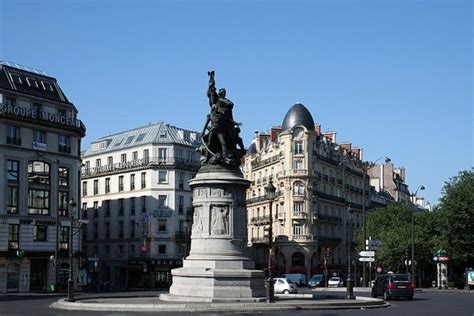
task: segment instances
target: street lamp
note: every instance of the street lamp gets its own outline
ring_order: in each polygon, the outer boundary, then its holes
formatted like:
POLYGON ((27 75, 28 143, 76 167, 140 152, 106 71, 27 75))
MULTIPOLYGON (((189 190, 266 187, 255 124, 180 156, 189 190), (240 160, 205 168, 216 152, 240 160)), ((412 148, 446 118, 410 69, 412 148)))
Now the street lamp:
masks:
POLYGON ((268 276, 266 280, 266 303, 275 303, 274 292, 274 280, 272 276, 271 263, 273 242, 272 244, 273 234, 273 220, 272 207, 272 203, 275 197, 276 188, 273 184, 272 178, 270 179, 268 184, 265 188, 265 194, 266 198, 269 202, 269 217, 268 240, 268 249, 269 247, 268 256, 268 276))
POLYGON ((69 240, 69 263, 70 267, 69 267, 68 290, 67 301, 69 302, 73 302, 75 301, 74 296, 74 288, 73 265, 73 228, 74 216, 74 212, 76 205, 74 198, 71 198, 68 204, 69 204, 70 212, 70 217, 69 240))
MULTIPOLYGON (((380 157, 373 162, 368 162, 363 164, 364 168, 363 177, 363 188, 362 209, 362 213, 363 235, 363 244, 365 245, 367 238, 366 212, 365 194, 366 184, 366 178, 368 170, 377 164, 377 162, 384 158, 386 164, 392 160, 388 157, 380 157)), ((363 262, 363 286, 367 286, 367 266, 366 262, 363 262)), ((368 205, 366 205, 370 207, 370 195, 371 189, 369 184, 368 195, 368 205)), ((363 249, 366 250, 368 249, 363 249)))
POLYGON ((351 278, 351 253, 352 221, 352 216, 353 210, 349 207, 348 206, 347 212, 347 216, 348 222, 347 220, 348 230, 348 258, 347 262, 348 268, 348 274, 346 284, 347 288, 346 299, 353 299, 355 298, 353 292, 353 282, 351 278))
MULTIPOLYGON (((413 285, 415 285, 415 280, 416 282, 415 275, 415 256, 414 235, 414 213, 415 209, 414 206, 415 200, 414 200, 413 200, 411 208, 412 208, 411 225, 412 242, 411 257, 411 280, 413 285)), ((417 189, 413 195, 413 198, 415 199, 417 194, 419 190, 425 190, 425 187, 421 184, 417 189)))

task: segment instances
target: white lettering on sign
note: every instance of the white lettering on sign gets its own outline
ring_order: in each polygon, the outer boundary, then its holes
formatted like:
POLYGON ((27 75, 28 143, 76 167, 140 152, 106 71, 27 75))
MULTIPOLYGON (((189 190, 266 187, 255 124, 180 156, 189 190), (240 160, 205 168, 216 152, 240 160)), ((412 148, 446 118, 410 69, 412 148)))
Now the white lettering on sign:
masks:
POLYGON ((56 114, 45 112, 40 112, 26 108, 22 107, 3 104, 3 103, 0 97, 1 106, 0 109, 0 114, 12 115, 17 116, 35 119, 37 119, 48 122, 58 124, 80 128, 81 126, 81 122, 80 120, 56 114))

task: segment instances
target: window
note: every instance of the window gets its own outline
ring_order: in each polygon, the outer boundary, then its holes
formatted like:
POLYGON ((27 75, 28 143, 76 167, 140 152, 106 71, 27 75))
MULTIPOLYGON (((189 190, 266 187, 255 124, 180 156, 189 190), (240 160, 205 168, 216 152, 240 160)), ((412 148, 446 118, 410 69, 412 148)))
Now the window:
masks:
POLYGON ((114 144, 115 147, 119 147, 121 144, 123 140, 123 139, 122 137, 119 141, 114 144))
POLYGON ((147 188, 146 187, 146 172, 142 172, 141 175, 141 189, 147 188))
POLYGON ((19 179, 19 161, 12 160, 8 160, 7 165, 7 177, 8 181, 18 181, 19 179))
POLYGON ((160 137, 161 138, 166 138, 167 137, 167 133, 166 130, 160 130, 160 135, 159 133, 160 137))
POLYGON ((162 244, 158 245, 158 254, 161 255, 166 255, 166 244, 162 244))
POLYGON ((106 194, 110 192, 110 178, 106 178, 105 181, 105 192, 106 194))
POLYGON ((107 159, 107 165, 113 165, 113 156, 108 156, 107 159))
POLYGON ((136 151, 132 152, 132 160, 138 160, 138 153, 139 152, 136 151))
POLYGON ((131 143, 134 137, 135 136, 129 136, 125 142, 124 145, 127 145, 131 143))
POLYGON ((36 81, 37 80, 29 77, 26 77, 27 82, 30 87, 37 88, 39 87, 38 82, 36 81))
POLYGON ((166 232, 166 224, 167 220, 165 219, 159 219, 158 222, 158 232, 166 232))
POLYGON ((8 186, 7 189, 7 212, 11 214, 17 214, 18 212, 18 204, 19 198, 18 191, 18 187, 14 186, 8 186))
POLYGON ((130 224, 130 238, 135 238, 135 225, 136 225, 135 221, 131 221, 130 224))
POLYGON ((167 195, 159 195, 158 198, 158 207, 166 207, 167 205, 167 195))
POLYGON ((67 112, 66 109, 61 108, 57 108, 57 112, 58 116, 62 117, 66 117, 67 116, 67 112))
POLYGON ((16 105, 16 99, 12 97, 7 96, 5 102, 7 107, 15 107, 16 105))
POLYGON ((304 183, 301 181, 295 181, 293 185, 293 194, 299 196, 303 196, 304 194, 304 183))
POLYGON ((50 184, 50 169, 49 164, 41 161, 33 161, 28 163, 28 183, 42 184, 46 185, 50 184))
POLYGON ((129 256, 134 257, 135 255, 135 245, 130 245, 129 248, 129 256))
POLYGON ((10 73, 12 79, 15 84, 22 84, 22 81, 20 75, 16 74, 10 73))
POLYGON ((46 141, 45 132, 43 131, 37 130, 33 130, 33 142, 45 143, 46 141))
POLYGON ((158 173, 158 183, 166 183, 168 182, 167 177, 168 172, 165 170, 159 170, 158 173))
POLYGON ((124 181, 124 176, 119 176, 119 186, 118 191, 121 192, 124 190, 124 186, 123 179, 124 181))
POLYGON ((44 89, 44 90, 49 91, 53 92, 51 91, 53 91, 53 87, 51 83, 46 81, 41 81, 42 85, 44 89))
POLYGON ((105 223, 105 237, 106 239, 110 239, 110 223, 105 223))
POLYGON ((303 169, 303 160, 299 159, 298 159, 294 161, 294 169, 299 170, 303 169))
POLYGON ((96 165, 95 163, 96 167, 97 168, 101 167, 101 159, 96 159, 96 165))
POLYGON ((99 202, 95 201, 93 203, 93 210, 94 214, 93 216, 94 218, 98 218, 98 212, 99 206, 98 208, 98 203, 99 202))
POLYGON ((303 154, 304 152, 303 141, 294 141, 294 154, 303 154))
POLYGON ((142 213, 146 213, 146 196, 142 196, 141 199, 141 203, 142 213))
POLYGON ((30 189, 28 191, 28 214, 49 215, 50 201, 50 193, 48 190, 30 189))
POLYGON ((109 245, 105 245, 104 248, 104 252, 105 256, 109 256, 110 254, 110 247, 109 245))
POLYGON ((62 226, 61 225, 59 234, 60 240, 60 249, 68 249, 69 247, 69 227, 66 227, 62 226))
POLYGON ((133 197, 131 198, 130 199, 130 215, 135 215, 135 198, 133 197))
MULTIPOLYGON (((88 215, 87 217, 87 202, 83 202, 85 203, 82 203, 82 219, 87 219, 88 215)), ((86 235, 85 232, 84 235, 86 235)))
POLYGON ((94 180, 93 185, 93 195, 97 195, 98 193, 98 180, 94 180))
POLYGON ((293 235, 295 236, 299 236, 303 235, 303 225, 299 223, 294 223, 293 226, 293 235))
POLYGON ((183 213, 184 207, 184 196, 181 196, 180 194, 179 198, 178 209, 179 213, 183 213))
POLYGON ((71 153, 70 137, 66 135, 59 134, 58 137, 58 151, 60 152, 67 153, 71 153))
POLYGON ((183 189, 184 187, 184 172, 179 172, 178 174, 179 178, 178 185, 179 189, 183 189))
POLYGON ((136 140, 135 141, 135 142, 139 142, 143 140, 146 134, 144 133, 140 133, 142 134, 139 134, 136 140))
POLYGON ((87 181, 84 181, 82 184, 82 196, 87 196, 87 181))
POLYGON ((167 149, 165 148, 159 148, 158 151, 158 157, 159 161, 166 161, 167 155, 167 149))
POLYGON ((68 173, 69 175, 68 168, 66 167, 60 167, 62 166, 58 167, 58 185, 60 186, 67 187, 68 185, 68 173))
POLYGON ((182 150, 180 149, 176 149, 175 152, 175 154, 177 161, 182 161, 182 150))
POLYGON ((19 249, 19 225, 17 224, 9 224, 8 227, 8 248, 11 249, 19 249))
POLYGON ((7 144, 17 145, 20 146, 21 144, 20 132, 19 127, 15 126, 9 125, 7 127, 7 144))
POLYGON ((119 207, 119 211, 118 215, 121 216, 125 215, 124 214, 124 200, 125 199, 122 198, 118 199, 119 207))
POLYGON ((124 246, 122 245, 118 245, 118 256, 123 256, 124 252, 124 246))
POLYGON ((35 225, 33 228, 33 240, 36 241, 47 241, 47 226, 45 225, 35 225))
POLYGON ((111 204, 110 200, 104 200, 105 215, 103 216, 108 217, 110 217, 110 202, 111 204))
POLYGON ((68 216, 68 192, 63 191, 59 191, 58 196, 58 206, 59 216, 68 216))
POLYGON ((133 190, 135 190, 135 174, 131 174, 130 177, 130 188, 131 192, 133 190))
POLYGON ((145 161, 145 163, 148 163, 149 157, 149 151, 150 150, 146 149, 144 150, 143 151, 143 158, 145 161))
POLYGON ((119 221, 118 224, 118 238, 121 239, 124 237, 124 223, 121 221, 119 221))
POLYGON ((294 202, 293 212, 294 216, 302 216, 304 213, 304 203, 302 202, 294 202))

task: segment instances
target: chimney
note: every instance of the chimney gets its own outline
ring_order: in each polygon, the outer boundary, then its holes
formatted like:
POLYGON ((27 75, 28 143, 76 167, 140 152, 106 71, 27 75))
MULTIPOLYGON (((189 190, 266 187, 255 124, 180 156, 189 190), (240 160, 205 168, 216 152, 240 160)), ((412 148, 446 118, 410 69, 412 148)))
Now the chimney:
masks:
POLYGON ((358 160, 361 160, 362 156, 361 158, 362 151, 361 148, 355 147, 353 149, 352 147, 352 152, 358 160))
POLYGON ((314 128, 315 131, 318 137, 319 136, 321 135, 321 123, 320 125, 319 123, 315 125, 314 128))
POLYGON ((280 127, 272 127, 270 130, 270 141, 272 142, 276 142, 279 134, 281 132, 282 128, 280 127))
POLYGON ((348 142, 344 143, 340 143, 340 146, 347 152, 353 152, 352 149, 352 143, 348 142))

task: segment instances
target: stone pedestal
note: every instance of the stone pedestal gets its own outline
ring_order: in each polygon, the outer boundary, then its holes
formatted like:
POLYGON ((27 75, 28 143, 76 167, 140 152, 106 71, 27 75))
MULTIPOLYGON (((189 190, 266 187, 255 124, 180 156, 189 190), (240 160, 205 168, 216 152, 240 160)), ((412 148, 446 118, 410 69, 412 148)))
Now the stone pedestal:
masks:
POLYGON ((212 172, 198 173, 196 177, 189 182, 193 192, 193 204, 194 210, 191 240, 191 247, 189 256, 184 260, 182 268, 172 270, 173 283, 168 294, 160 294, 160 299, 170 301, 199 301, 204 302, 247 301, 261 301, 265 299, 264 274, 262 270, 255 270, 255 264, 246 254, 247 226, 245 192, 249 186, 249 182, 236 172, 223 171, 225 172, 212 172))

